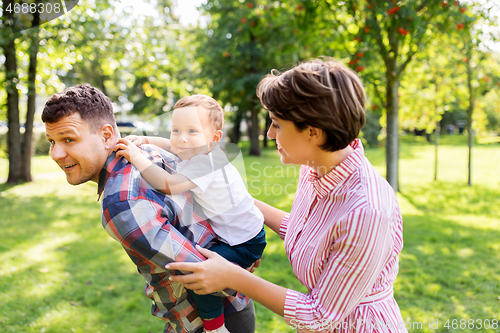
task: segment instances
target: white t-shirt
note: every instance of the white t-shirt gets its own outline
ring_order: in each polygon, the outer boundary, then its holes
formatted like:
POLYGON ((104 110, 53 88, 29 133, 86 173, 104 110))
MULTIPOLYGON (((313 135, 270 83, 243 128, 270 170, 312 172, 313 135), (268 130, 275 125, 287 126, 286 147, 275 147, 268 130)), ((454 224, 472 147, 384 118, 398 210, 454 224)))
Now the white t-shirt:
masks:
POLYGON ((238 171, 228 160, 224 152, 217 146, 210 153, 197 155, 188 160, 181 161, 177 167, 177 172, 185 176, 197 186, 191 190, 196 200, 201 206, 203 211, 210 220, 210 223, 220 240, 232 246, 243 243, 253 238, 262 230, 264 218, 261 212, 254 204, 254 200, 248 192, 238 171))

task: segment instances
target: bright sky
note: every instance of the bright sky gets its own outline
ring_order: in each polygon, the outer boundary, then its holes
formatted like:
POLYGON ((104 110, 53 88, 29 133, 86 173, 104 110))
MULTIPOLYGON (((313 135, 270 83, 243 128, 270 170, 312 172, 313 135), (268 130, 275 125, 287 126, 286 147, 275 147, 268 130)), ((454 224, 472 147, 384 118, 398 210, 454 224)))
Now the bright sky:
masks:
MULTIPOLYGON (((174 0, 175 7, 173 9, 174 14, 178 15, 182 24, 187 25, 191 24, 195 24, 198 18, 198 14, 197 7, 206 2, 206 0, 174 0)), ((132 7, 135 13, 140 14, 146 15, 150 15, 155 10, 153 6, 144 1, 136 0, 121 0, 121 2, 115 2, 117 8, 132 7)))
POLYGON ((205 0, 177 0, 178 5, 178 9, 173 13, 179 14, 181 23, 185 25, 192 24, 196 23, 198 16, 197 7, 206 2, 205 0))

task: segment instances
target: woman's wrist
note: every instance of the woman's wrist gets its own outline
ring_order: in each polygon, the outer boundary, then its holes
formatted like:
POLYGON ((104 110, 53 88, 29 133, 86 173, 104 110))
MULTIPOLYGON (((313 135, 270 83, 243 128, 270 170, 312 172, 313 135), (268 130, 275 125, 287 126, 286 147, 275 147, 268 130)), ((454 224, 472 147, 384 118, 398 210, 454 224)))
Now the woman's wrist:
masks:
POLYGON ((225 286, 229 289, 237 290, 238 285, 235 280, 240 280, 240 279, 244 278, 244 272, 248 273, 249 272, 245 269, 236 264, 233 263, 226 260, 226 265, 223 269, 223 282, 225 286))
POLYGON ((287 289, 278 285, 272 283, 261 278, 238 266, 237 266, 233 274, 228 276, 228 288, 239 291, 239 292, 260 303, 282 317, 284 314, 284 305, 287 293, 287 289))

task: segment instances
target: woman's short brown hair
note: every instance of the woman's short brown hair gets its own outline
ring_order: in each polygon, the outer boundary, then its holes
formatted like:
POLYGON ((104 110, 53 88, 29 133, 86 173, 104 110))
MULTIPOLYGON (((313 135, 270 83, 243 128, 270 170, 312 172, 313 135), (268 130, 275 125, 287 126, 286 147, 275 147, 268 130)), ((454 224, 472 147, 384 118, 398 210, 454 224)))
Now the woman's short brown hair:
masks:
POLYGON ((332 59, 322 60, 317 59, 309 62, 302 63, 282 74, 273 72, 262 79, 257 88, 257 94, 263 106, 278 118, 294 122, 298 130, 302 131, 308 126, 322 129, 327 134, 326 142, 320 147, 327 151, 336 151, 347 147, 358 135, 365 122, 365 94, 362 82, 352 70, 332 59))
POLYGON ((209 111, 209 118, 214 129, 217 130, 222 130, 224 121, 224 113, 222 108, 218 102, 213 98, 206 95, 198 94, 181 98, 174 106, 174 109, 177 109, 190 106, 202 106, 209 111))
POLYGON ((75 113, 79 113, 82 119, 88 123, 91 133, 96 133, 99 128, 105 124, 109 124, 116 128, 116 122, 114 116, 111 100, 98 89, 87 84, 83 84, 68 88, 62 92, 54 94, 46 103, 42 115, 42 121, 45 123, 55 123, 64 117, 69 116, 75 113))

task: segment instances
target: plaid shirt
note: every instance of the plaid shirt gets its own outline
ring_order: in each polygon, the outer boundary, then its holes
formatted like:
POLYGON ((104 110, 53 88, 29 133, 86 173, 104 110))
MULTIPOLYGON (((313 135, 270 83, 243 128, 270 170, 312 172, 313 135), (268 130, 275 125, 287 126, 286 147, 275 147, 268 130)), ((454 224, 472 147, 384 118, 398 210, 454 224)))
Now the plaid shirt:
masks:
MULTIPOLYGON (((205 247, 213 246, 216 236, 199 207, 189 193, 167 196, 153 189, 140 174, 138 170, 124 158, 117 158, 113 152, 108 158, 100 174, 98 195, 102 198, 102 225, 109 235, 120 243, 146 280, 145 295, 153 300, 152 314, 166 321, 165 332, 192 332, 203 326, 193 300, 182 284, 169 281, 169 276, 176 273, 165 269, 165 265, 173 261, 199 262, 206 259, 195 249, 195 244, 205 247)), ((152 162, 171 173, 175 165, 174 156, 152 145, 141 145, 142 151, 152 162)), ((247 305, 249 300, 241 294, 224 298, 225 314, 241 310, 247 305)))

